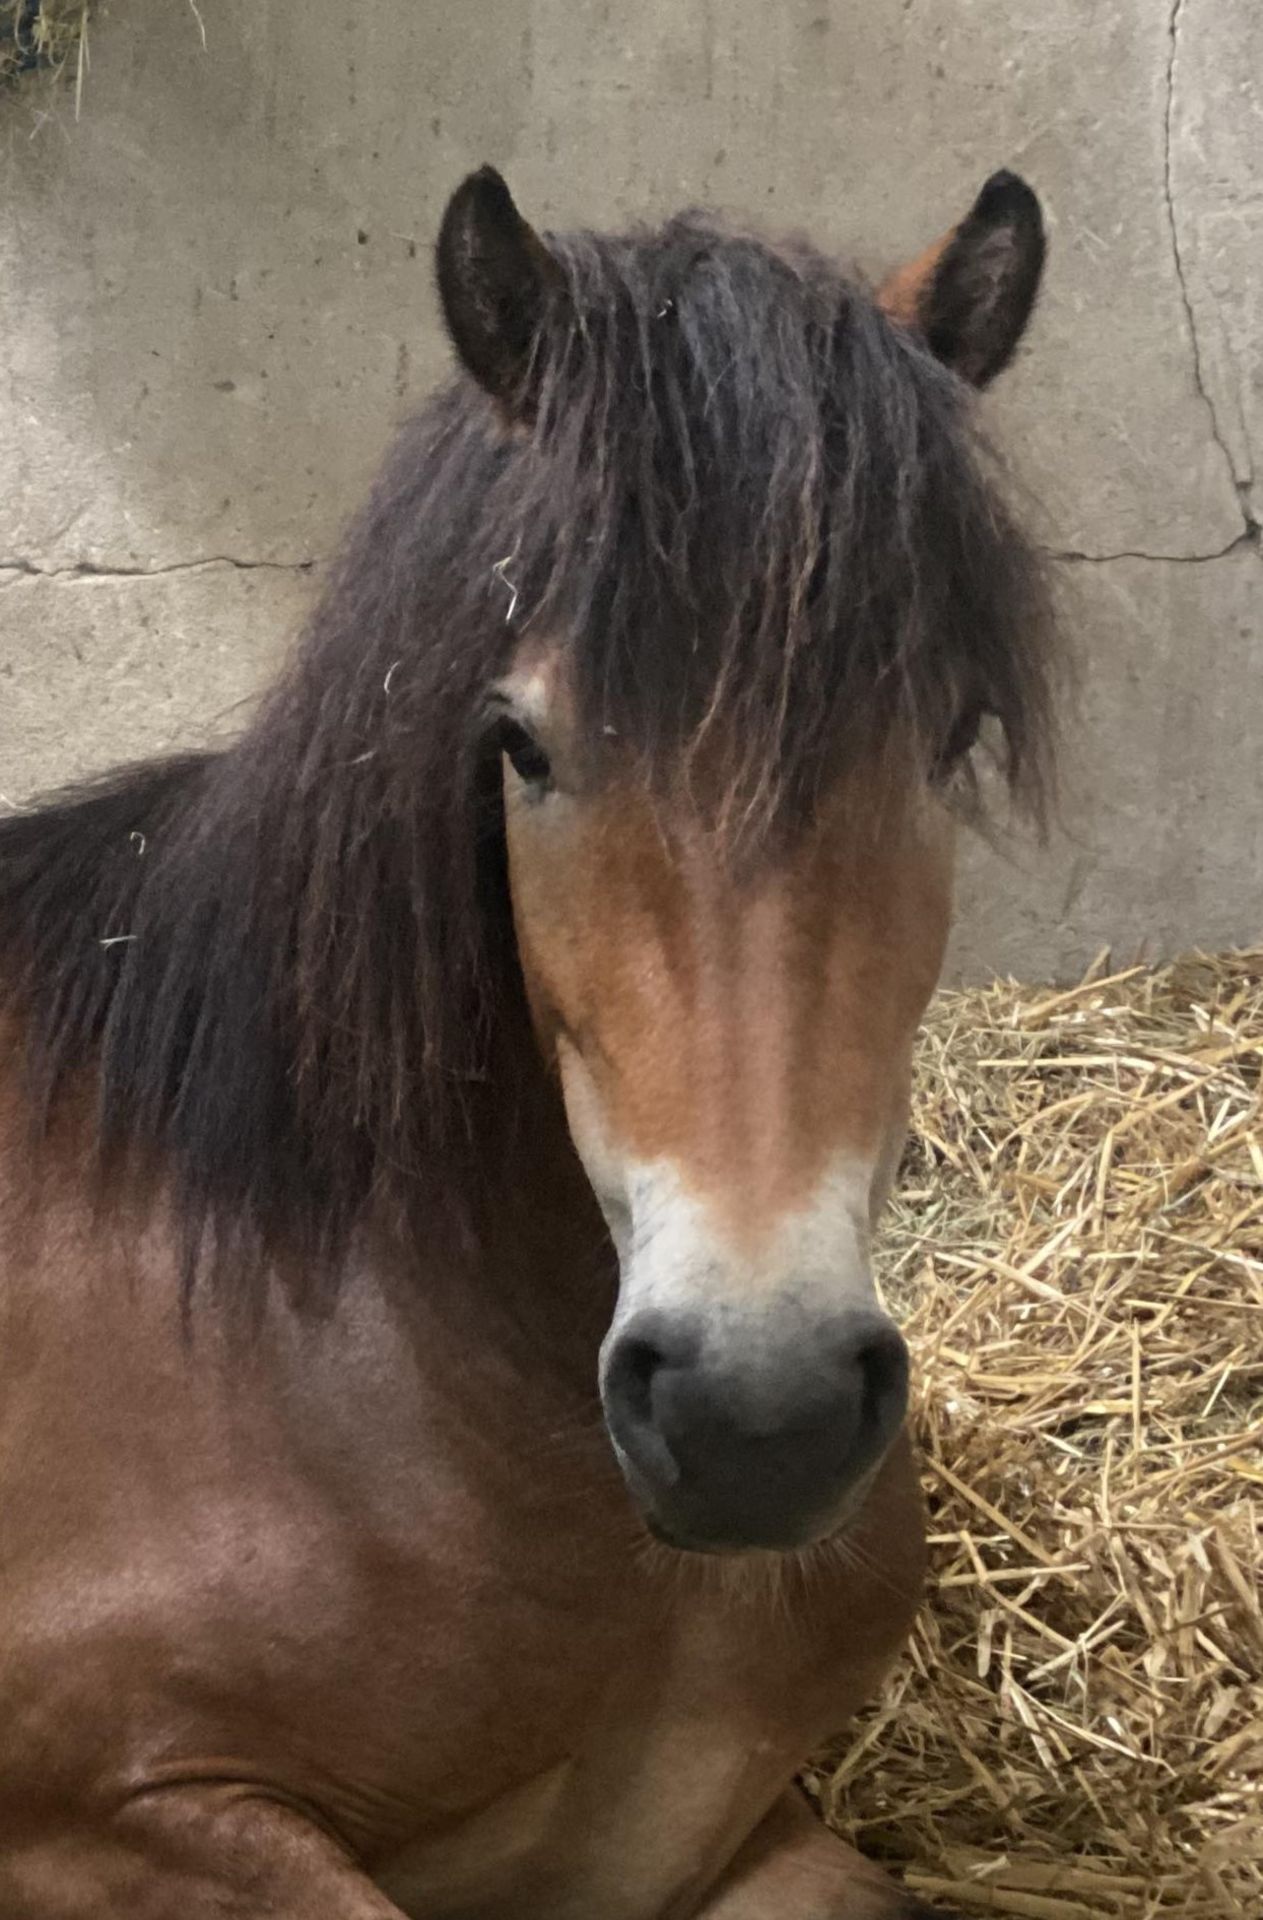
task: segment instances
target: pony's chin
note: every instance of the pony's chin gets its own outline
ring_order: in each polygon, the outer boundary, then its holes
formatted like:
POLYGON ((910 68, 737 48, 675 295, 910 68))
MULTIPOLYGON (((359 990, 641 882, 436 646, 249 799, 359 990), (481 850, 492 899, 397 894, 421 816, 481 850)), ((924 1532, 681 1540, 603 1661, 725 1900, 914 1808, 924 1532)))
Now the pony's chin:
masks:
POLYGON ((726 1512, 701 1499, 692 1499, 678 1480, 664 1484, 644 1473, 611 1431, 611 1442, 628 1492, 649 1535, 660 1545, 677 1553, 710 1557, 734 1557, 754 1555, 787 1556, 803 1553, 823 1544, 848 1527, 865 1502, 878 1469, 870 1468, 858 1482, 836 1488, 829 1502, 792 1513, 782 1506, 774 1512, 730 1504, 726 1512))
POLYGON ((713 1534, 696 1527, 685 1527, 649 1512, 643 1512, 645 1525, 652 1538, 661 1545, 681 1554, 731 1558, 753 1555, 787 1555, 801 1552, 824 1542, 844 1524, 844 1517, 834 1517, 822 1523, 805 1525, 771 1534, 734 1537, 731 1532, 713 1534))

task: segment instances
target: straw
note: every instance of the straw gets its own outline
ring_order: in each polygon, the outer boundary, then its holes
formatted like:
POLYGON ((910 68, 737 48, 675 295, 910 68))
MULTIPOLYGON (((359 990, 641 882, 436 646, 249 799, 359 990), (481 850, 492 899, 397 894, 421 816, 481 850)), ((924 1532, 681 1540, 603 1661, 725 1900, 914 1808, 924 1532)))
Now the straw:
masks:
POLYGON ((1192 956, 1160 970, 1136 968, 1059 993, 1008 984, 938 997, 921 1048, 912 1138, 883 1241, 883 1289, 913 1344, 932 1547, 932 1584, 914 1640, 850 1749, 816 1763, 807 1782, 836 1828, 900 1870, 916 1892, 967 1914, 1077 1920, 1263 1917, 1263 1113, 1263 951, 1192 956))
POLYGON ((92 0, 17 0, 0 0, 0 80, 12 79, 39 66, 59 72, 75 62, 77 95, 81 90, 87 55, 87 29, 92 10, 92 0))

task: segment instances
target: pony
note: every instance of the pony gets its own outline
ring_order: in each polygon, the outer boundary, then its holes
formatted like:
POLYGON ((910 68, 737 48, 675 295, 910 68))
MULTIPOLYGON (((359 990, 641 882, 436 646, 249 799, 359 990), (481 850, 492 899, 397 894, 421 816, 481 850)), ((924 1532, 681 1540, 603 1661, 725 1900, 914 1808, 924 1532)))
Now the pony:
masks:
POLYGON ((1011 359, 1035 301, 1045 250, 1040 205, 1024 181, 999 172, 947 236, 873 290, 804 242, 776 244, 697 213, 619 235, 537 234, 489 167, 454 192, 436 240, 437 285, 458 368, 400 438, 289 663, 235 743, 115 773, 0 823, 0 1912, 15 1919, 316 1920, 906 1920, 929 1909, 818 1823, 792 1783, 805 1758, 872 1694, 908 1632, 923 1584, 924 1522, 907 1426, 908 1352, 871 1279, 870 1237, 901 1155, 914 1033, 942 962, 956 822, 979 808, 972 764, 985 747, 1036 813, 1048 786, 1056 662, 1045 587, 976 430, 972 395, 1011 359))

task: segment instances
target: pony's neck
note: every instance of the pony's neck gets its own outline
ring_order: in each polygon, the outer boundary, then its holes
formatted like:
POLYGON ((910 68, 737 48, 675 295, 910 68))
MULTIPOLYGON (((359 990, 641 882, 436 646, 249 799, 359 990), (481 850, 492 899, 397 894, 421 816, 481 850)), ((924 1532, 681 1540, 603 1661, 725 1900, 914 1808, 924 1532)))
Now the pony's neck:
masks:
POLYGON ((613 1316, 618 1282, 617 1257, 591 1188, 572 1143, 555 1086, 546 1080, 541 1066, 537 1091, 523 1103, 523 1130, 506 1163, 497 1204, 484 1215, 476 1256, 461 1284, 465 1314, 475 1298, 520 1370, 546 1374, 583 1402, 595 1398, 600 1347, 613 1316))

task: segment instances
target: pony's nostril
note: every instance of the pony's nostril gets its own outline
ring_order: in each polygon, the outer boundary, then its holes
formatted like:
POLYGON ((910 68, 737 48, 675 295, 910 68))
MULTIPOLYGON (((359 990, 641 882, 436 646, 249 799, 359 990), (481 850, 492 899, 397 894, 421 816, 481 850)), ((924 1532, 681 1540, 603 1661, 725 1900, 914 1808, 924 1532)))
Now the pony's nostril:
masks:
POLYGON ((642 1315, 611 1343, 604 1368, 602 1393, 610 1435, 635 1474, 660 1490, 676 1486, 682 1473, 668 1434, 664 1431, 658 1399, 663 1383, 687 1376, 700 1349, 700 1336, 691 1325, 655 1315, 642 1315))
POLYGON ((861 1407, 858 1425, 861 1444, 884 1446, 902 1421, 906 1408, 909 1368, 907 1346, 897 1328, 888 1323, 866 1327, 852 1346, 848 1364, 858 1373, 861 1389, 861 1407))
POLYGON ((675 1477, 677 1469, 671 1454, 670 1419, 664 1423, 663 1391, 689 1393, 701 1347, 700 1331, 690 1319, 643 1312, 614 1339, 608 1350, 603 1373, 602 1394, 611 1431, 616 1441, 675 1477))
POLYGON ((637 1422, 646 1422, 652 1418, 652 1381, 665 1359, 662 1349, 652 1340, 645 1338, 625 1338, 618 1345, 611 1362, 609 1386, 619 1397, 626 1412, 637 1422))
POLYGON ((858 1356, 858 1363, 864 1378, 866 1396, 872 1399, 901 1389, 906 1382, 907 1370, 907 1353, 903 1339, 896 1329, 890 1328, 874 1335, 865 1342, 858 1356))

